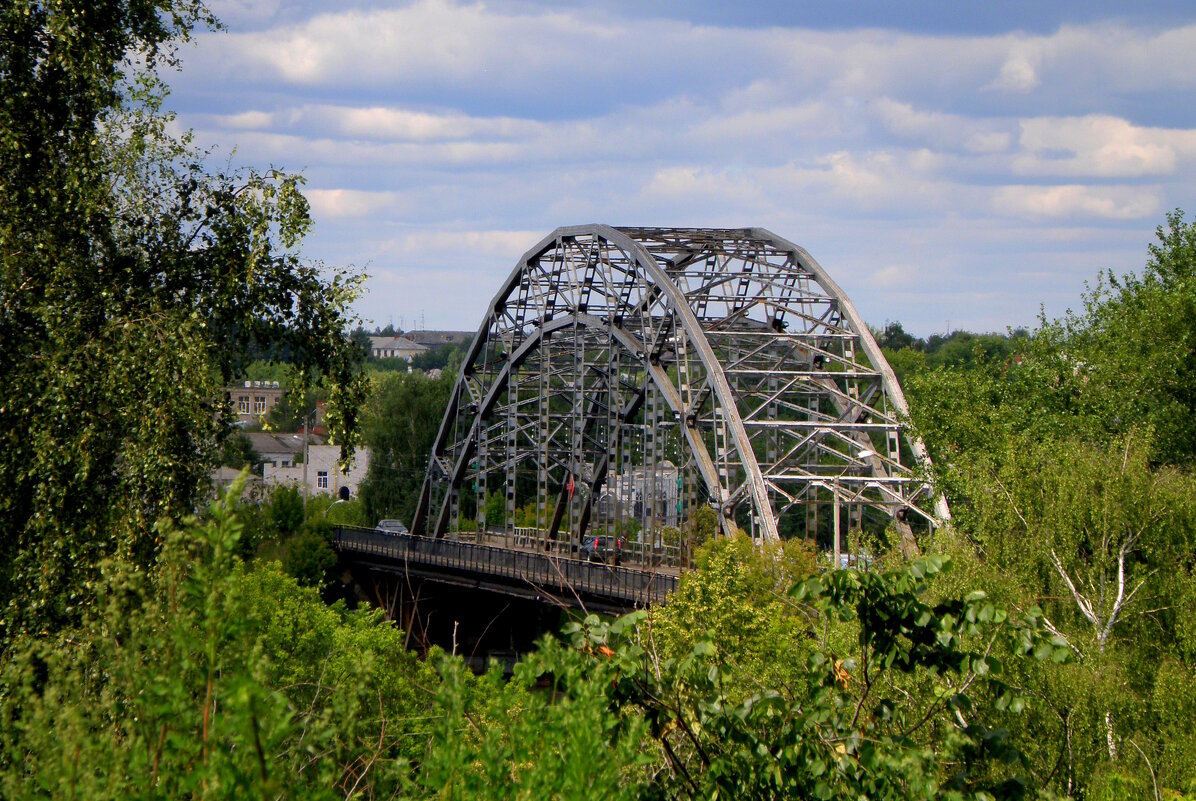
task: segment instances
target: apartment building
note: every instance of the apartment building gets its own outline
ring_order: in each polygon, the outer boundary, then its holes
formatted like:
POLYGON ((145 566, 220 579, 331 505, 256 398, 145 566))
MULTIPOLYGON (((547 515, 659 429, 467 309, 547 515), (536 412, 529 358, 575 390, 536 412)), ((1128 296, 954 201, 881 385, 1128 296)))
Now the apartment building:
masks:
POLYGON ((277 381, 247 381, 235 386, 224 387, 224 391, 231 403, 236 423, 240 425, 252 425, 260 423, 285 394, 286 390, 280 387, 277 381))

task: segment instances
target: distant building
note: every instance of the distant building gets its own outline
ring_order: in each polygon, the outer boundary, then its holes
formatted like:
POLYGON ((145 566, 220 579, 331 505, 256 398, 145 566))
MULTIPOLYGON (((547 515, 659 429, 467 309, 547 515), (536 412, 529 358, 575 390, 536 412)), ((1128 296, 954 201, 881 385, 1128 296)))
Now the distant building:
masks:
POLYGON ((245 381, 241 384, 222 388, 231 403, 237 425, 251 425, 260 423, 285 394, 286 390, 280 387, 278 381, 245 381))
MULTIPOLYGON (((254 451, 261 457, 263 464, 275 467, 290 467, 297 463, 301 463, 304 446, 302 433, 247 432, 246 434, 254 451)), ((310 435, 308 445, 323 446, 325 442, 322 436, 310 435)))
POLYGON ((433 348, 445 345, 453 345, 471 342, 476 332, 472 331, 425 330, 405 331, 404 336, 413 341, 429 348, 433 348))
POLYGON ((413 341, 405 336, 370 336, 371 348, 371 357, 376 358, 401 358, 409 361, 416 356, 428 351, 427 346, 413 341))
POLYGON ((351 498, 357 498, 359 486, 367 474, 370 453, 364 447, 356 452, 352 468, 347 473, 340 470, 337 463, 340 455, 340 445, 309 445, 307 452, 307 463, 285 467, 275 466, 268 462, 263 465, 263 482, 266 486, 279 485, 292 485, 303 491, 306 475, 306 494, 311 495, 326 494, 336 497, 341 487, 348 487, 351 498))
MULTIPOLYGON (((303 435, 299 433, 292 434, 251 431, 242 434, 248 439, 253 450, 260 458, 263 473, 270 469, 287 468, 302 463, 303 445, 303 435)), ((221 466, 213 471, 210 476, 214 487, 218 492, 224 492, 241 473, 240 468, 221 466)), ((258 475, 251 473, 247 478, 243 497, 250 499, 260 499, 271 485, 258 475)), ((315 447, 323 447, 325 441, 323 437, 311 435, 308 442, 315 447)))
MULTIPOLYGON (((213 471, 210 476, 213 490, 219 495, 223 495, 236 479, 240 477, 242 471, 237 468, 222 466, 213 471)), ((260 500, 263 495, 263 489, 262 479, 251 472, 247 477, 242 493, 242 499, 260 500)))
POLYGON ((678 469, 670 462, 665 459, 654 472, 640 466, 632 468, 629 473, 620 473, 609 477, 606 485, 601 492, 597 504, 599 514, 640 520, 645 519, 659 526, 678 526, 680 522, 680 475, 678 469))

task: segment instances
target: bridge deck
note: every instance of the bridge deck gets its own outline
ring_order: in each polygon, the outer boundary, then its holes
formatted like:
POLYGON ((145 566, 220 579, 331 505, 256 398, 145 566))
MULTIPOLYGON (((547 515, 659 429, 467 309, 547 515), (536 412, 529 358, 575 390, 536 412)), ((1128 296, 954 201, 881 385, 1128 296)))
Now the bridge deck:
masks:
POLYGON ((365 569, 484 589, 520 597, 549 598, 573 606, 581 606, 596 611, 620 611, 662 603, 678 583, 677 569, 663 568, 655 570, 593 563, 557 554, 506 548, 451 539, 381 534, 371 529, 338 526, 335 530, 335 547, 344 559, 365 569))

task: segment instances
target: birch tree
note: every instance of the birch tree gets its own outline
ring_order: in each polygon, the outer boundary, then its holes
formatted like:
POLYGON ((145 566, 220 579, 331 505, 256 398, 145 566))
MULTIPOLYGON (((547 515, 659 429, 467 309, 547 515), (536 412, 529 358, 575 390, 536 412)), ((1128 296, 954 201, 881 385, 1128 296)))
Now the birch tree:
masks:
POLYGON ((216 24, 199 0, 15 0, 0 7, 0 342, 0 469, 9 484, 0 500, 0 644, 8 631, 53 629, 77 618, 103 558, 119 555, 149 565, 158 546, 153 527, 160 517, 178 519, 196 509, 223 434, 221 385, 237 375, 254 345, 271 345, 291 354, 305 380, 327 379, 343 433, 353 431, 355 405, 362 393, 356 351, 346 341, 347 309, 361 278, 351 271, 327 271, 302 259, 298 247, 311 222, 299 177, 275 171, 213 172, 185 137, 173 137, 159 69, 175 64, 174 51, 196 28, 216 24))
POLYGON ((1151 468, 1143 445, 1130 437, 1115 446, 1100 446, 1074 440, 1034 440, 1024 437, 1007 440, 1004 448, 957 466, 970 503, 958 506, 961 528, 971 531, 981 558, 977 569, 1002 580, 1004 597, 1016 598, 1020 606, 1039 605, 1044 611, 1043 626, 1065 642, 1077 659, 1056 674, 1026 679, 1038 684, 1058 712, 1066 781, 1061 790, 1074 794, 1103 758, 1111 770, 1121 770, 1127 759, 1151 761, 1133 735, 1154 690, 1150 665, 1157 665, 1174 649, 1177 635, 1171 580, 1190 571, 1195 520, 1190 499, 1196 487, 1188 474, 1172 468, 1151 468), (1100 753, 1084 753, 1098 738, 1100 753))

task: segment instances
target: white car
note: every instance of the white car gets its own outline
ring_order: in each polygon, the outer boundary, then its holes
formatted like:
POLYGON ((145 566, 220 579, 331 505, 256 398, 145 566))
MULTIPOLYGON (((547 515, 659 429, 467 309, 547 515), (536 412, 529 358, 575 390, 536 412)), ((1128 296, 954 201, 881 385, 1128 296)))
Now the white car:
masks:
POLYGON ((375 531, 379 533, 394 536, 409 536, 410 533, 405 525, 398 520, 392 519, 384 519, 377 523, 375 531))

